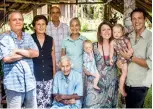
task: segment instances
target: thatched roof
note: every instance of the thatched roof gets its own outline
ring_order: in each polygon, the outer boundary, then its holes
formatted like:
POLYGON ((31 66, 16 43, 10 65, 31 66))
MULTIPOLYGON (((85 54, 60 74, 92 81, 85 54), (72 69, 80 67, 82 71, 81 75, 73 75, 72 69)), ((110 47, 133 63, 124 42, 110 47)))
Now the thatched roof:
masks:
MULTIPOLYGON (((50 5, 55 4, 96 4, 100 3, 101 4, 106 3, 107 0, 100 0, 103 2, 94 2, 98 0, 0 0, 0 22, 5 18, 3 17, 7 16, 7 14, 14 10, 19 10, 24 13, 28 12, 32 10, 42 6, 46 4, 50 5), (82 2, 83 1, 85 2, 82 2)), ((145 9, 146 10, 148 14, 147 16, 150 21, 151 21, 152 17, 152 0, 136 0, 136 7, 140 7, 145 9)), ((123 13, 124 5, 123 1, 125 0, 112 0, 110 3, 111 6, 120 12, 123 13)))

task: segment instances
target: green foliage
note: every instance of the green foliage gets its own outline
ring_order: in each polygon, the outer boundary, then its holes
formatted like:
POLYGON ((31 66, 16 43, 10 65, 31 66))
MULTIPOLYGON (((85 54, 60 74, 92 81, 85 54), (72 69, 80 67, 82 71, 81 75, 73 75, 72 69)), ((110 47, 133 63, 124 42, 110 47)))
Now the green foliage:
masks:
POLYGON ((142 107, 147 108, 152 108, 152 86, 148 91, 147 95, 145 99, 144 106, 142 107))
POLYGON ((33 31, 33 28, 32 24, 30 24, 24 23, 24 31, 29 31, 29 30, 33 31))
POLYGON ((94 12, 94 19, 96 20, 98 17, 98 13, 94 12))
POLYGON ((88 24, 86 23, 82 25, 84 26, 81 27, 81 32, 86 32, 88 29, 88 24))
POLYGON ((83 5, 81 5, 78 10, 78 14, 80 18, 81 16, 86 18, 87 19, 93 20, 94 19, 100 19, 104 16, 102 15, 103 13, 104 6, 100 4, 87 4, 89 5, 85 4, 83 5))

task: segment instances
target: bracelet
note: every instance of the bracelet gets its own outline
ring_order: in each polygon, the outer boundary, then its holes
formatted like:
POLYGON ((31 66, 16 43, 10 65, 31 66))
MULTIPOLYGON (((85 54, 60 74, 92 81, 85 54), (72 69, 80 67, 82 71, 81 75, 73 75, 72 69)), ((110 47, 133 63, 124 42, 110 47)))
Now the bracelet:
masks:
POLYGON ((129 62, 132 62, 133 55, 129 58, 129 62))

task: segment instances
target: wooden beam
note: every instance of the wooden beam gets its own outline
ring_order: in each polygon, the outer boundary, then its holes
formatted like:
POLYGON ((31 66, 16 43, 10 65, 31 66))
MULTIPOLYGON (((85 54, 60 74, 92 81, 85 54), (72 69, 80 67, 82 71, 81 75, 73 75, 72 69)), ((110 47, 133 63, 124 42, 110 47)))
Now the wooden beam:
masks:
POLYGON ((6 0, 6 2, 17 3, 32 4, 38 4, 36 5, 40 4, 38 5, 43 4, 47 4, 47 2, 40 2, 30 1, 20 0, 22 1, 12 0, 6 0))
POLYGON ((21 5, 18 3, 14 3, 8 7, 11 9, 15 9, 20 7, 21 5))
POLYGON ((136 6, 139 7, 143 8, 148 11, 151 12, 152 12, 152 6, 148 4, 147 3, 140 0, 136 0, 136 6))
MULTIPOLYGON (((8 11, 14 11, 14 9, 6 9, 8 11)), ((5 10, 4 8, 0 8, 0 11, 4 11, 5 10)))
POLYGON ((29 4, 23 4, 17 9, 20 10, 21 10, 29 6, 29 4))
POLYGON ((152 21, 152 14, 149 13, 152 13, 152 6, 148 4, 143 2, 140 0, 136 0, 136 7, 139 7, 144 9, 144 11, 145 9, 147 13, 147 17, 150 21, 151 23, 152 21))
POLYGON ((7 7, 11 5, 8 4, 0 3, 0 7, 7 7))
MULTIPOLYGON (((104 2, 78 2, 77 4, 104 4, 104 2)), ((77 3, 76 2, 74 3, 68 3, 64 2, 60 2, 58 3, 51 3, 52 5, 55 4, 59 4, 72 5, 77 3)))
POLYGON ((123 14, 124 11, 124 7, 118 6, 111 2, 110 3, 111 7, 115 9, 121 13, 123 14))
MULTIPOLYGON (((10 0, 6 0, 6 2, 18 3, 31 4, 40 4, 38 5, 43 4, 51 4, 49 5, 56 4, 71 4, 69 5, 74 4, 76 4, 76 2, 73 3, 69 2, 71 3, 66 2, 62 2, 58 1, 60 2, 54 1, 50 1, 42 2, 28 1, 23 0, 21 1, 10 0)), ((78 4, 102 4, 105 2, 78 2, 78 4)))
POLYGON ((78 0, 76 0, 76 4, 78 4, 78 0))

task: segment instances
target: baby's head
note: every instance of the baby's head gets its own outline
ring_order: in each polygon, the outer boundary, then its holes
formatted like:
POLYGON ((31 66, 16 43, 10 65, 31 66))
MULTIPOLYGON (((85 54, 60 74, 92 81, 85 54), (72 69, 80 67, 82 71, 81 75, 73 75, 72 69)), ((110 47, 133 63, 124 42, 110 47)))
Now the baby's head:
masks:
POLYGON ((83 48, 86 53, 91 53, 92 51, 92 42, 89 40, 85 40, 83 43, 83 48))
POLYGON ((124 34, 124 27, 120 24, 115 24, 113 27, 113 36, 116 40, 117 39, 121 38, 124 34))

